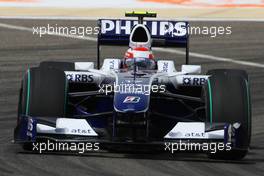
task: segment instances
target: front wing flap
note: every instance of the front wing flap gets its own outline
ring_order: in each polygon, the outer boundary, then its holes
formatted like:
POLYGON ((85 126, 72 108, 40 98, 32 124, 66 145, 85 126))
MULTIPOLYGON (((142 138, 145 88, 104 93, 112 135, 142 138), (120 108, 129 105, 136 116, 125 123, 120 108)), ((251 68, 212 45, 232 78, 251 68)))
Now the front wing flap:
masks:
MULTIPOLYGON (((85 142, 83 141, 92 142, 106 143, 135 144, 139 142, 127 141, 113 141, 111 137, 107 138, 99 135, 102 133, 98 133, 96 128, 92 127, 86 119, 56 118, 45 118, 48 119, 54 119, 45 121, 38 119, 40 118, 34 117, 24 116, 16 128, 14 134, 15 142, 20 143, 30 142, 34 142, 39 139, 47 139, 55 141, 74 142, 85 142)), ((161 144, 167 142, 173 142, 184 141, 190 142, 194 141, 203 142, 214 142, 214 141, 226 143, 232 143, 234 147, 240 144, 236 137, 239 135, 240 124, 238 123, 233 124, 225 123, 217 123, 191 122, 178 122, 164 137, 164 138, 157 141, 146 140, 146 141, 139 144, 161 144)))

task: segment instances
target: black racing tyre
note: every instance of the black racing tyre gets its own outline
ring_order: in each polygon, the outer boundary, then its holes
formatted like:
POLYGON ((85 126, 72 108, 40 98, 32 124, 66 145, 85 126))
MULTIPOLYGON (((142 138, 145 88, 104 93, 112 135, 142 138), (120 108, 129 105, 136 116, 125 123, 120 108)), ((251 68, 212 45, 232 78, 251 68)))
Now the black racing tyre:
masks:
POLYGON ((39 67, 44 68, 51 68, 58 69, 64 71, 73 71, 75 70, 75 66, 74 63, 70 62, 65 62, 49 61, 45 61, 41 62, 39 67))
POLYGON ((245 70, 233 69, 214 69, 212 70, 208 70, 207 75, 220 74, 226 73, 239 76, 242 77, 248 81, 249 80, 247 72, 245 70))
POLYGON ((250 144, 251 134, 251 102, 248 76, 246 72, 242 70, 216 69, 218 70, 211 70, 206 74, 211 75, 208 80, 204 88, 205 93, 206 109, 206 122, 214 123, 217 122, 226 122, 232 124, 237 122, 241 124, 238 138, 239 144, 239 148, 228 151, 218 151, 214 154, 210 153, 208 154, 210 158, 219 159, 223 159, 236 160, 244 158, 247 153, 250 144))
MULTIPOLYGON (((45 67, 38 67, 36 68, 30 68, 25 75, 22 81, 19 98, 18 109, 18 115, 17 124, 21 119, 23 115, 39 117, 39 116, 44 117, 66 117, 67 91, 67 80, 63 71, 57 69, 45 67)), ((32 151, 32 143, 23 143, 23 149, 32 151)), ((19 126, 17 126, 14 133, 14 137, 19 134, 19 126)))
POLYGON ((64 117, 66 112, 67 88, 67 81, 64 72, 60 70, 51 68, 41 67, 35 68, 30 68, 26 74, 23 81, 22 86, 21 94, 20 94, 19 113, 22 114, 31 116, 64 117))

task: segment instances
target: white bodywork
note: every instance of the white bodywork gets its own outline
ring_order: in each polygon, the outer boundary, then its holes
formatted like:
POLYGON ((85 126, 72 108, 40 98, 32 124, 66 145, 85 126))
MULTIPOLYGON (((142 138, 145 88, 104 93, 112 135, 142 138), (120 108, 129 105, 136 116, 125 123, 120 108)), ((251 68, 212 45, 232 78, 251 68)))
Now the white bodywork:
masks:
POLYGON ((92 128, 85 119, 80 119, 62 118, 57 118, 56 121, 56 127, 53 127, 39 123, 37 125, 37 133, 56 134, 79 135, 82 136, 98 136, 98 135, 92 128))
POLYGON ((224 130, 218 130, 207 132, 205 132, 205 123, 201 122, 178 122, 175 126, 164 138, 169 139, 224 139, 224 130))
MULTIPOLYGON (((209 76, 207 75, 200 75, 201 71, 201 65, 181 65, 181 71, 178 71, 175 69, 174 62, 170 60, 161 60, 157 62, 157 70, 158 82, 161 84, 172 83, 175 87, 183 85, 184 86, 201 86, 206 83, 209 76)), ((92 83, 101 84, 104 79, 116 79, 116 74, 119 70, 121 66, 121 59, 112 58, 108 58, 104 60, 104 61, 102 66, 100 70, 94 69, 94 64, 91 62, 75 62, 75 67, 76 71, 65 71, 65 73, 69 81, 69 82, 92 83)))
POLYGON ((75 65, 75 70, 77 70, 86 71, 90 69, 94 69, 94 63, 92 62, 76 62, 74 63, 75 65))

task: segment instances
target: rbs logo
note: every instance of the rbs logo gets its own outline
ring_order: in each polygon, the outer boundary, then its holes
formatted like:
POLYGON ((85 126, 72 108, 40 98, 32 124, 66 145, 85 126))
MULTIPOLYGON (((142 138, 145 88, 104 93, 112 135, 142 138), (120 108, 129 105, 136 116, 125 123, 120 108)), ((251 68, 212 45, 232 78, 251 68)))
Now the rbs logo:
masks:
POLYGON ((92 83, 94 80, 93 75, 85 74, 67 74, 66 76, 69 82, 73 82, 86 83, 92 83))

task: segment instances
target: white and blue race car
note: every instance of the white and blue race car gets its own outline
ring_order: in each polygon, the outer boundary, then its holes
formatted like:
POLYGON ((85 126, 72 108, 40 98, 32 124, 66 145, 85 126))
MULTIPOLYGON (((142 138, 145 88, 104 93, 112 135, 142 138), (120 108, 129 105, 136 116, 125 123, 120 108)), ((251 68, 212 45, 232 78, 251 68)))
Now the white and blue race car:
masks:
POLYGON ((21 143, 24 147, 38 141, 69 142, 97 142, 104 148, 112 148, 118 146, 147 146, 147 150, 153 147, 163 147, 169 143, 177 144, 181 142, 186 144, 194 142, 201 144, 220 143, 224 144, 222 148, 231 150, 219 150, 213 153, 207 152, 211 158, 240 159, 245 156, 249 148, 251 133, 251 105, 248 74, 243 70, 223 69, 209 70, 206 75, 201 75, 201 65, 189 65, 189 36, 188 31, 189 23, 185 21, 143 20, 144 17, 156 17, 156 13, 146 12, 129 12, 125 16, 138 18, 138 20, 128 19, 98 19, 99 31, 97 45, 97 68, 94 68, 94 62, 41 62, 38 67, 29 68, 23 78, 20 91, 18 110, 17 125, 14 132, 14 139, 16 143, 21 143), (180 47, 186 49, 186 63, 181 66, 181 70, 176 70, 172 60, 154 60, 151 49, 155 47, 180 47), (102 45, 130 46, 125 58, 106 58, 101 65, 100 58, 100 49, 102 45))

